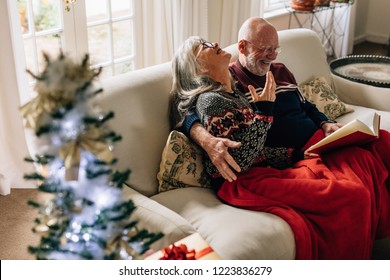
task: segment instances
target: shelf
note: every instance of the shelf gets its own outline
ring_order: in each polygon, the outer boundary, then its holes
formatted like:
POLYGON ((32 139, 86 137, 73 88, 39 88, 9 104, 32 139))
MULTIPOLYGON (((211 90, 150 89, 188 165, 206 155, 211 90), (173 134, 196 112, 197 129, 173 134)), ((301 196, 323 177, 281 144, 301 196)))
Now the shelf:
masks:
POLYGON ((346 3, 331 2, 329 6, 316 6, 313 10, 309 11, 293 10, 289 4, 286 4, 286 8, 289 13, 289 18, 288 29, 292 28, 292 19, 294 18, 299 28, 308 28, 317 32, 326 50, 328 56, 339 57, 343 56, 347 53, 343 49, 344 39, 346 32, 350 9, 349 6, 353 5, 355 1, 350 1, 346 3))

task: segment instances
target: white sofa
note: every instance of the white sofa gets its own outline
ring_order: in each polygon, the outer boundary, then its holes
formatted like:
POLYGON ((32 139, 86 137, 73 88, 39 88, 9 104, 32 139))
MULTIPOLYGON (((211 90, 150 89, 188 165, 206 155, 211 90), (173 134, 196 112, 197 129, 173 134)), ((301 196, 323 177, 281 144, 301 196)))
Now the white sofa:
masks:
MULTIPOLYGON (((279 217, 266 213, 249 211, 232 207, 221 202, 211 190, 193 187, 179 189, 158 193, 156 176, 159 170, 161 155, 169 133, 168 112, 168 98, 171 87, 171 63, 165 63, 118 76, 102 81, 103 93, 98 99, 98 105, 105 110, 113 110, 116 116, 111 122, 112 128, 123 136, 123 140, 116 145, 115 153, 119 160, 118 169, 130 168, 132 172, 128 184, 132 187, 125 187, 125 194, 135 201, 138 207, 136 214, 141 226, 153 231, 161 231, 165 234, 164 238, 152 245, 157 250, 194 232, 198 232, 214 249, 224 259, 295 259, 295 246, 293 233, 287 223, 279 217)), ((345 122, 376 109, 382 116, 381 127, 390 131, 390 91, 342 80, 332 75, 329 69, 325 52, 315 32, 305 29, 279 30, 280 44, 283 50, 277 59, 285 64, 295 75, 298 83, 302 83, 323 75, 337 92, 340 98, 352 105, 355 111, 341 117, 338 121, 345 122), (371 108, 365 108, 364 99, 371 100, 367 103, 371 108), (380 90, 380 95, 376 94, 380 90)), ((235 46, 230 46, 227 50, 236 53, 235 46)))

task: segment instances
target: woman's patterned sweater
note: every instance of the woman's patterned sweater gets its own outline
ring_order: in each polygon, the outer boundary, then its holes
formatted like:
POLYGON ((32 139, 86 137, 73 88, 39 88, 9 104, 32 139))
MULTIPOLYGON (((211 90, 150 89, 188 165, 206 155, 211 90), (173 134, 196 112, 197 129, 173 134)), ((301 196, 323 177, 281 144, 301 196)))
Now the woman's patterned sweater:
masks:
MULTIPOLYGON (((196 112, 199 117, 202 124, 213 136, 227 138, 236 141, 241 142, 241 146, 236 149, 229 149, 229 152, 244 172, 254 165, 271 165, 275 158, 279 158, 277 155, 277 149, 272 149, 265 151, 264 145, 268 131, 271 126, 273 119, 272 114, 274 102, 262 102, 261 107, 263 111, 254 111, 249 103, 242 94, 222 92, 209 92, 199 95, 196 106, 196 112)), ((204 155, 204 163, 207 171, 213 179, 221 176, 205 152, 204 155)))

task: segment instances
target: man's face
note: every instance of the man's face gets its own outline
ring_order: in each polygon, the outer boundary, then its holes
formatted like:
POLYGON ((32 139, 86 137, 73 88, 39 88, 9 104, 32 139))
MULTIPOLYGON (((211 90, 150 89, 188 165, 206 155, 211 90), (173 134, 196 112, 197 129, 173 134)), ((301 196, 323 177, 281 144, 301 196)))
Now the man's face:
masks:
POLYGON ((265 36, 256 40, 252 42, 244 40, 247 51, 245 58, 246 64, 246 68, 251 72, 256 75, 263 76, 269 71, 271 63, 275 60, 280 50, 277 34, 274 34, 277 36, 265 36))

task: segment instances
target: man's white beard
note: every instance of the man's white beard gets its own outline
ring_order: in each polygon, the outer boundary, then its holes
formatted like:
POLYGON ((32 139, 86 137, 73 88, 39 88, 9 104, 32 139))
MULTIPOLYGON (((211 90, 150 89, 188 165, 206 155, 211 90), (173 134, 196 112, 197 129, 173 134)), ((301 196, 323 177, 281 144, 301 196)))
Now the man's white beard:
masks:
POLYGON ((249 71, 256 75, 260 76, 264 76, 268 72, 269 68, 265 70, 259 65, 256 64, 260 64, 262 63, 251 57, 247 57, 246 60, 246 66, 249 71))

